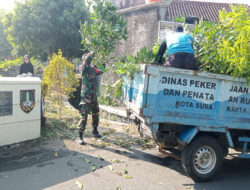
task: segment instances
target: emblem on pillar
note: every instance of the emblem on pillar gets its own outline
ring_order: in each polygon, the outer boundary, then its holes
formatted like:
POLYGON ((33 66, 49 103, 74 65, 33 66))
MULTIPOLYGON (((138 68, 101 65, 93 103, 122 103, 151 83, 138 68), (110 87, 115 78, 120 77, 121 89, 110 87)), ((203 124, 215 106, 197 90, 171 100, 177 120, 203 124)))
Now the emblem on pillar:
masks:
POLYGON ((20 93, 20 106, 22 110, 26 113, 28 113, 32 111, 35 105, 35 90, 21 90, 20 93))

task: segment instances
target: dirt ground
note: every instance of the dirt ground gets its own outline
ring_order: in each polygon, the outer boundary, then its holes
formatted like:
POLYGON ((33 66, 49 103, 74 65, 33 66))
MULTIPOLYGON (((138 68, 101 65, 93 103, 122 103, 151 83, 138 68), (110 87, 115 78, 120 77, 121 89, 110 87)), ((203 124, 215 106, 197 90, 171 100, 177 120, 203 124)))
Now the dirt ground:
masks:
POLYGON ((242 160, 229 156, 224 162, 223 169, 213 181, 208 183, 194 183, 193 180, 186 176, 179 160, 163 155, 156 150, 155 144, 152 140, 140 138, 138 134, 135 126, 102 120, 100 130, 103 135, 103 139, 96 139, 92 137, 90 125, 85 136, 86 145, 82 146, 78 145, 74 139, 75 134, 72 130, 72 138, 69 134, 65 140, 65 135, 57 137, 44 138, 45 135, 39 140, 21 144, 10 148, 0 149, 0 190, 34 190, 38 189, 61 190, 77 190, 81 189, 88 190, 156 190, 189 189, 210 190, 250 189, 250 164, 249 160, 242 160))

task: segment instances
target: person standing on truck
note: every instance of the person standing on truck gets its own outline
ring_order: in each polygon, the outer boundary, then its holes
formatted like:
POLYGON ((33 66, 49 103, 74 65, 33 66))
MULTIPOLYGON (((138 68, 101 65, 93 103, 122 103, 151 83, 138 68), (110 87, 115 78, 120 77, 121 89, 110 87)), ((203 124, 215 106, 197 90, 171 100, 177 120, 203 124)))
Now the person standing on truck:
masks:
POLYGON ((29 55, 25 55, 23 59, 24 62, 21 64, 19 72, 19 75, 26 74, 30 74, 31 76, 31 73, 33 77, 34 73, 34 69, 32 64, 31 64, 29 55))
POLYGON ((81 87, 80 103, 79 107, 79 111, 82 117, 79 123, 78 129, 79 133, 79 139, 78 141, 80 145, 84 145, 85 144, 83 138, 83 132, 85 131, 87 122, 88 115, 91 111, 92 113, 92 122, 93 130, 92 132, 95 137, 100 138, 101 138, 101 136, 98 131, 99 117, 99 106, 97 98, 98 88, 97 79, 97 75, 102 72, 97 73, 97 68, 96 68, 92 65, 92 61, 94 54, 91 52, 82 56, 82 60, 83 62, 80 69, 81 69, 82 82, 81 87))
POLYGON ((168 52, 166 62, 162 65, 164 66, 194 70, 198 70, 198 68, 194 54, 193 45, 193 38, 188 34, 184 32, 183 31, 183 27, 181 26, 177 26, 176 31, 173 33, 167 36, 166 39, 161 45, 157 54, 156 58, 159 64, 163 64, 163 56, 166 50, 166 48, 168 48, 168 52))

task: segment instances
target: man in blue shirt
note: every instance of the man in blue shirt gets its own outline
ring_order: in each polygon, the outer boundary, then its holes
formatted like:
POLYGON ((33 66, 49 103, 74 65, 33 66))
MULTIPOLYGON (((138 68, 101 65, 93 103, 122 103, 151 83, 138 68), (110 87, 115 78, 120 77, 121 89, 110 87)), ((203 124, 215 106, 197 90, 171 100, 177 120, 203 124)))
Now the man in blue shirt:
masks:
POLYGON ((163 66, 167 66, 185 69, 196 70, 198 70, 198 65, 197 67, 195 56, 194 58, 194 53, 192 45, 193 41, 193 38, 188 34, 183 32, 183 30, 182 26, 178 26, 175 33, 172 34, 168 36, 167 37, 166 41, 163 42, 160 47, 157 55, 158 61, 158 63, 162 63, 162 58, 165 52, 167 47, 168 47, 168 51, 166 63, 163 64, 163 66))

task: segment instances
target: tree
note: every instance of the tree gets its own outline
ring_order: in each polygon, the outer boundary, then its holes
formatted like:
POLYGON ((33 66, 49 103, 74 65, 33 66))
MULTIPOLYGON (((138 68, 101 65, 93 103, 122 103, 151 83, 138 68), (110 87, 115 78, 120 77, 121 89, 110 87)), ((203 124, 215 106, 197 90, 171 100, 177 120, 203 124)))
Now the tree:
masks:
POLYGON ((13 13, 8 14, 6 25, 10 35, 9 38, 14 45, 16 54, 19 56, 26 54, 45 60, 55 52, 61 49, 65 57, 71 58, 79 56, 81 52, 81 36, 79 32, 81 24, 88 18, 88 12, 85 5, 84 0, 25 0, 23 3, 19 2, 16 3, 13 13))
POLYGON ((6 58, 11 56, 12 47, 8 40, 7 41, 7 36, 5 32, 4 31, 5 29, 3 24, 3 20, 5 16, 5 14, 6 14, 4 10, 0 10, 0 60, 4 60, 6 58))
MULTIPOLYGON (((63 96, 66 95, 75 90, 72 86, 76 86, 78 85, 78 81, 75 74, 73 70, 74 70, 73 66, 67 59, 62 56, 62 53, 60 49, 58 53, 59 54, 53 54, 53 55, 50 61, 50 64, 46 67, 45 68, 43 76, 42 88, 47 90, 46 94, 47 93, 51 94, 55 97, 58 102, 60 107, 59 111, 60 119, 61 117, 63 102, 63 96)), ((43 96, 45 96, 44 93, 43 96)))
POLYGON ((86 21, 82 27, 81 31, 82 37, 82 43, 86 49, 90 51, 94 51, 96 56, 95 57, 94 62, 102 68, 104 64, 108 63, 110 53, 114 51, 116 45, 119 41, 123 39, 127 39, 127 33, 126 22, 123 16, 119 15, 116 11, 116 7, 111 4, 111 3, 104 0, 94 0, 90 2, 90 6, 93 10, 90 14, 90 21, 86 21))
POLYGON ((246 8, 242 6, 232 6, 232 12, 220 11, 219 16, 220 21, 218 24, 206 22, 202 22, 198 25, 196 27, 194 31, 195 42, 194 47, 197 59, 201 64, 201 69, 203 70, 221 74, 227 74, 236 77, 246 77, 250 84, 250 46, 249 42, 250 34, 250 17, 246 8))

